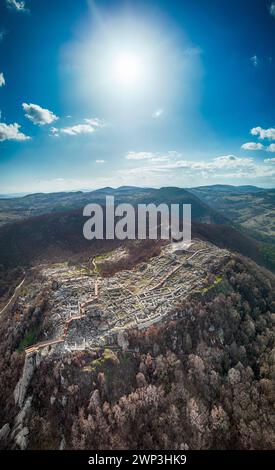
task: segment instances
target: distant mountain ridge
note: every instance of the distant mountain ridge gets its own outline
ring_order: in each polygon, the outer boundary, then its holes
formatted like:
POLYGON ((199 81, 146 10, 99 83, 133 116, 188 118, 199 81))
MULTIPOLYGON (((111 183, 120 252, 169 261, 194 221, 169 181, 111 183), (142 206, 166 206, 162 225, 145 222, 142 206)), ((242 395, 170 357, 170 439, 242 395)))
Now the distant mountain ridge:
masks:
POLYGON ((115 203, 129 203, 133 204, 144 203, 165 203, 192 204, 192 210, 193 216, 197 219, 210 221, 211 220, 217 223, 225 222, 226 218, 218 214, 214 209, 210 208, 194 194, 185 189, 173 187, 156 189, 152 188, 147 188, 125 187, 126 186, 115 189, 108 187, 85 193, 81 192, 40 193, 28 195, 20 198, 8 199, 4 199, 0 200, 0 225, 11 222, 45 214, 60 212, 82 208, 89 203, 96 203, 104 205, 106 196, 111 195, 115 196, 115 203))
POLYGON ((251 185, 246 185, 236 186, 230 185, 217 184, 213 185, 209 185, 190 188, 190 190, 211 190, 225 192, 223 191, 230 192, 245 192, 243 193, 250 192, 261 192, 266 190, 266 189, 251 185))
POLYGON ((245 231, 259 240, 265 241, 271 243, 275 243, 275 189, 263 189, 249 186, 233 187, 228 187, 221 185, 206 187, 201 187, 190 189, 190 192, 196 196, 202 201, 229 219, 234 226, 241 226, 245 231))
MULTIPOLYGON (((128 185, 115 188, 111 187, 105 187, 91 190, 89 189, 70 190, 66 191, 48 192, 41 192, 27 193, 29 192, 0 194, 0 199, 13 199, 32 196, 46 195, 50 195, 52 194, 57 195, 61 195, 93 193, 110 193, 110 194, 122 191, 134 192, 138 190, 139 191, 151 189, 162 189, 160 188, 145 187, 133 186, 126 186, 128 185)), ((215 184, 213 185, 207 185, 188 188, 184 188, 178 187, 178 189, 185 189, 189 191, 196 190, 215 190, 235 192, 259 192, 272 190, 274 188, 263 188, 251 185, 243 185, 239 186, 231 185, 215 184)))
POLYGON ((124 186, 117 188, 106 187, 89 192, 75 191, 77 192, 41 193, 33 194, 18 198, 0 200, 0 247, 1 257, 0 261, 3 265, 21 263, 31 263, 33 259, 43 257, 43 250, 46 257, 55 251, 58 257, 63 251, 67 253, 80 251, 89 247, 83 237, 82 230, 84 219, 82 213, 84 205, 92 202, 104 205, 106 196, 111 195, 115 196, 115 204, 124 203, 129 203, 133 205, 154 203, 158 205, 162 203, 173 204, 192 204, 193 236, 197 235, 220 246, 224 246, 250 257, 259 263, 267 266, 272 270, 275 265, 274 241, 275 227, 274 221, 275 195, 275 189, 262 189, 250 186, 232 187, 227 191, 227 185, 216 185, 190 189, 174 187, 163 187, 159 189, 124 186))

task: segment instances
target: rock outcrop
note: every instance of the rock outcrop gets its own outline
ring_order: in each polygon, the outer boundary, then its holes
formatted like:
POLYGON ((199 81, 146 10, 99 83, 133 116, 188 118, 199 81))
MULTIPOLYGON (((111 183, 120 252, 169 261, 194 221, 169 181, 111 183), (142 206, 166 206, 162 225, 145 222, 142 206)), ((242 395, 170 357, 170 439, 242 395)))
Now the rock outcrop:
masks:
POLYGON ((10 432, 10 427, 9 423, 4 424, 0 430, 0 441, 1 443, 5 443, 7 440, 8 436, 10 432))
POLYGON ((36 365, 36 361, 34 356, 30 355, 26 355, 25 360, 25 362, 23 370, 22 375, 17 384, 14 391, 14 398, 15 404, 22 408, 26 395, 27 389, 33 375, 36 365))

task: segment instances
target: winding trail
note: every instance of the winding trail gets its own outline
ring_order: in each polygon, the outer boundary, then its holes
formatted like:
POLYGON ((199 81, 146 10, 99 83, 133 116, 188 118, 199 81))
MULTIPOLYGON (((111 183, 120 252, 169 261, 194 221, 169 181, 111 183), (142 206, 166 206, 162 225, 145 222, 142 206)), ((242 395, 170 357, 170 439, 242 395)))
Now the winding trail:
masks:
POLYGON ((24 277, 23 279, 15 289, 13 294, 12 296, 4 307, 1 309, 0 314, 1 315, 5 312, 13 301, 15 301, 19 294, 19 292, 25 281, 25 270, 24 273, 24 277))

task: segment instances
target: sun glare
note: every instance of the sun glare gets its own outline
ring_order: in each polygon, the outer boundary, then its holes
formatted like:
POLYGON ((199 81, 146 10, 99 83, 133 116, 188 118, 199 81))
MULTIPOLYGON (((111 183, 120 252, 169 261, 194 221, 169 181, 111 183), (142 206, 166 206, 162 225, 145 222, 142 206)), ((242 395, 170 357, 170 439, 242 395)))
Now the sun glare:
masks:
POLYGON ((116 56, 114 60, 113 67, 114 77, 117 82, 126 85, 133 85, 138 83, 142 77, 143 71, 143 65, 141 59, 133 53, 127 52, 120 54, 116 56))
POLYGON ((180 88, 180 100, 187 105, 192 97, 190 91, 194 89, 193 71, 197 70, 199 56, 193 53, 187 42, 186 50, 191 52, 185 53, 179 48, 174 36, 170 38, 170 29, 165 30, 162 25, 153 25, 143 18, 134 19, 130 16, 101 17, 100 21, 95 21, 92 28, 89 22, 87 29, 83 29, 80 39, 68 47, 68 57, 65 57, 65 65, 71 70, 71 63, 75 64, 73 70, 76 75, 77 94, 75 98, 80 98, 86 107, 88 102, 94 108, 96 104, 106 115, 128 121, 129 112, 141 124, 141 117, 150 116, 156 119, 162 114, 162 109, 168 110, 171 106, 178 106, 180 88))

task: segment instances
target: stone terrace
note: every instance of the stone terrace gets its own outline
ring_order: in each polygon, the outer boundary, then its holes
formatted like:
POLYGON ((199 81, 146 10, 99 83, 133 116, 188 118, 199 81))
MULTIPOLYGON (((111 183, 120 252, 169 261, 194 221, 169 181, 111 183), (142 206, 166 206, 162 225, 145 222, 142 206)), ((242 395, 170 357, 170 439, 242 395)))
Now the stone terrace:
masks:
MULTIPOLYGON (((211 244, 195 239, 188 251, 182 250, 174 250, 175 245, 169 244, 163 248, 160 255, 150 259, 148 263, 140 263, 131 271, 121 271, 110 277, 100 277, 96 271, 89 275, 78 268, 61 265, 52 265, 48 267, 41 268, 46 283, 55 284, 55 289, 51 290, 49 306, 51 313, 49 323, 54 334, 49 339, 45 334, 45 339, 53 341, 62 340, 58 342, 58 348, 68 350, 103 347, 108 346, 117 346, 118 335, 130 328, 144 329, 155 323, 169 318, 174 310, 178 302, 193 291, 205 288, 205 278, 215 264, 219 263, 222 258, 228 255, 227 250, 222 250, 211 244)), ((35 347, 26 352, 34 352, 35 347)), ((48 345, 41 345, 41 349, 48 345)))

